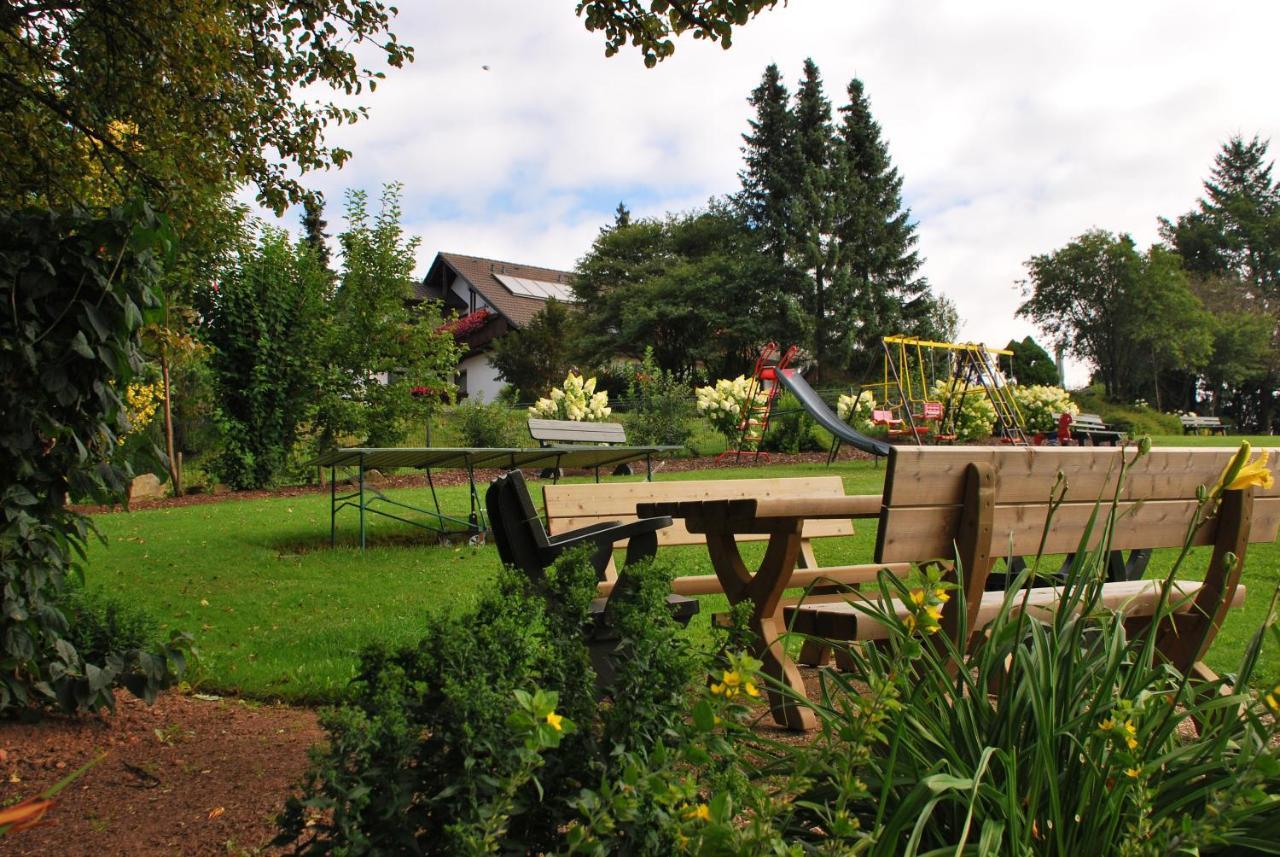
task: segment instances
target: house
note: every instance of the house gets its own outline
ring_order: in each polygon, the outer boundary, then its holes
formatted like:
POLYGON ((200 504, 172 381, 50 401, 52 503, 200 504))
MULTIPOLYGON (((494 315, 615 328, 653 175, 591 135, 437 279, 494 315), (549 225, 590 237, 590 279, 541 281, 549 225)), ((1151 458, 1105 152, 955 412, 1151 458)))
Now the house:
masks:
POLYGON ((504 385, 489 361, 492 341, 512 331, 523 328, 551 297, 568 303, 574 300, 570 286, 573 276, 570 272, 452 253, 437 253, 427 274, 415 290, 417 300, 443 300, 446 314, 452 309, 460 316, 451 326, 465 350, 457 378, 459 397, 480 397, 493 402, 504 385))

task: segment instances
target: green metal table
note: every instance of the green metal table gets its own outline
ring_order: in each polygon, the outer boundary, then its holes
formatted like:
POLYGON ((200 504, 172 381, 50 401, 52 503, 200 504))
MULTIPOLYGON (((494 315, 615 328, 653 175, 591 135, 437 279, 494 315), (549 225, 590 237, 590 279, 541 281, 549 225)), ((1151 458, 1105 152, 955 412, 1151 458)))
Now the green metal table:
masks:
POLYGON ((478 533, 487 528, 484 509, 475 480, 477 469, 557 468, 563 467, 593 469, 598 483, 600 468, 646 459, 646 478, 652 480, 652 455, 679 450, 680 446, 577 446, 528 448, 337 448, 323 454, 306 465, 329 469, 331 492, 331 546, 336 545, 336 515, 341 510, 349 507, 358 510, 360 548, 366 546, 366 514, 377 514, 413 526, 441 533, 456 531, 478 533), (367 469, 411 468, 425 470, 435 509, 420 508, 388 497, 365 483, 367 469), (468 475, 470 510, 466 519, 446 514, 441 510, 432 475, 432 469, 463 469, 468 475), (350 468, 356 471, 354 492, 337 494, 337 468, 350 468), (427 516, 430 521, 413 520, 374 504, 427 516))

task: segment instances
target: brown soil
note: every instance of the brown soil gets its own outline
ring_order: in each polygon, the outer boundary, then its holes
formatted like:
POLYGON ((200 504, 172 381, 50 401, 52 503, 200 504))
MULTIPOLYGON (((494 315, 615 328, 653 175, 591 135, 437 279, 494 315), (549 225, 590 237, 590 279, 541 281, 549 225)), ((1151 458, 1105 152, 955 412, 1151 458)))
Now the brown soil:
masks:
MULTIPOLYGON (((61 792, 44 825, 4 839, 0 852, 18 855, 226 855, 279 853, 267 845, 275 834, 275 816, 308 765, 307 749, 325 738, 313 710, 166 693, 152 707, 120 691, 116 713, 74 717, 51 716, 34 723, 0 722, 0 807, 37 794, 105 751, 103 760, 61 792)), ((160 508, 278 496, 287 497, 326 491, 326 486, 299 486, 267 491, 203 494, 136 503, 133 509, 160 508)), ((658 473, 741 466, 704 457, 673 459, 653 463, 658 473)), ((805 737, 776 728, 762 708, 757 728, 785 741, 803 741, 805 737)), ((378 484, 397 488, 425 484, 422 474, 388 477, 378 484)), ((774 463, 825 462, 825 453, 771 456, 774 463)), ((465 484, 465 473, 443 471, 435 475, 436 485, 465 484)), ((120 511, 120 507, 84 507, 81 511, 101 513, 120 511)), ((476 472, 477 483, 483 484, 499 472, 476 472)), ((841 460, 865 456, 845 450, 841 460)))
POLYGON ((0 853, 20 855, 211 855, 274 853, 265 846, 275 834, 274 818, 307 764, 307 749, 324 738, 313 711, 279 706, 255 705, 232 699, 207 700, 171 693, 163 695, 152 707, 120 691, 115 714, 73 717, 51 716, 35 724, 0 723, 0 805, 37 794, 105 751, 104 759, 61 792, 45 820, 51 823, 5 838, 0 853))

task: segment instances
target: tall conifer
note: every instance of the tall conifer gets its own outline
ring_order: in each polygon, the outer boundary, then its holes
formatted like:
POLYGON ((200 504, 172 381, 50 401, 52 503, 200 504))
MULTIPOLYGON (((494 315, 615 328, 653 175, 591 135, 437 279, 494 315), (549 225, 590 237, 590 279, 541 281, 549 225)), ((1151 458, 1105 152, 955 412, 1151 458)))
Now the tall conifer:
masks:
POLYGON ((755 118, 749 121, 749 132, 743 135, 745 168, 739 175, 743 188, 734 198, 734 205, 758 235, 764 250, 780 262, 784 260, 790 243, 790 218, 789 213, 794 186, 792 147, 794 124, 788 101, 789 95, 776 65, 771 64, 766 68, 761 82, 747 100, 755 108, 755 118))

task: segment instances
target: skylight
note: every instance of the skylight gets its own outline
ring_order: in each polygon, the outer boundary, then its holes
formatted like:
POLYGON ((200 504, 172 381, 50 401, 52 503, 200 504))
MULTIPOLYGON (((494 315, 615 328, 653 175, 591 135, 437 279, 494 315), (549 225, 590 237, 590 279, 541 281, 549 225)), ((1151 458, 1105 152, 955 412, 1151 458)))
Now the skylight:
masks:
POLYGON ((514 294, 518 296, 542 299, 554 298, 562 302, 574 302, 573 292, 567 284, 519 277, 494 273, 495 277, 514 294))

